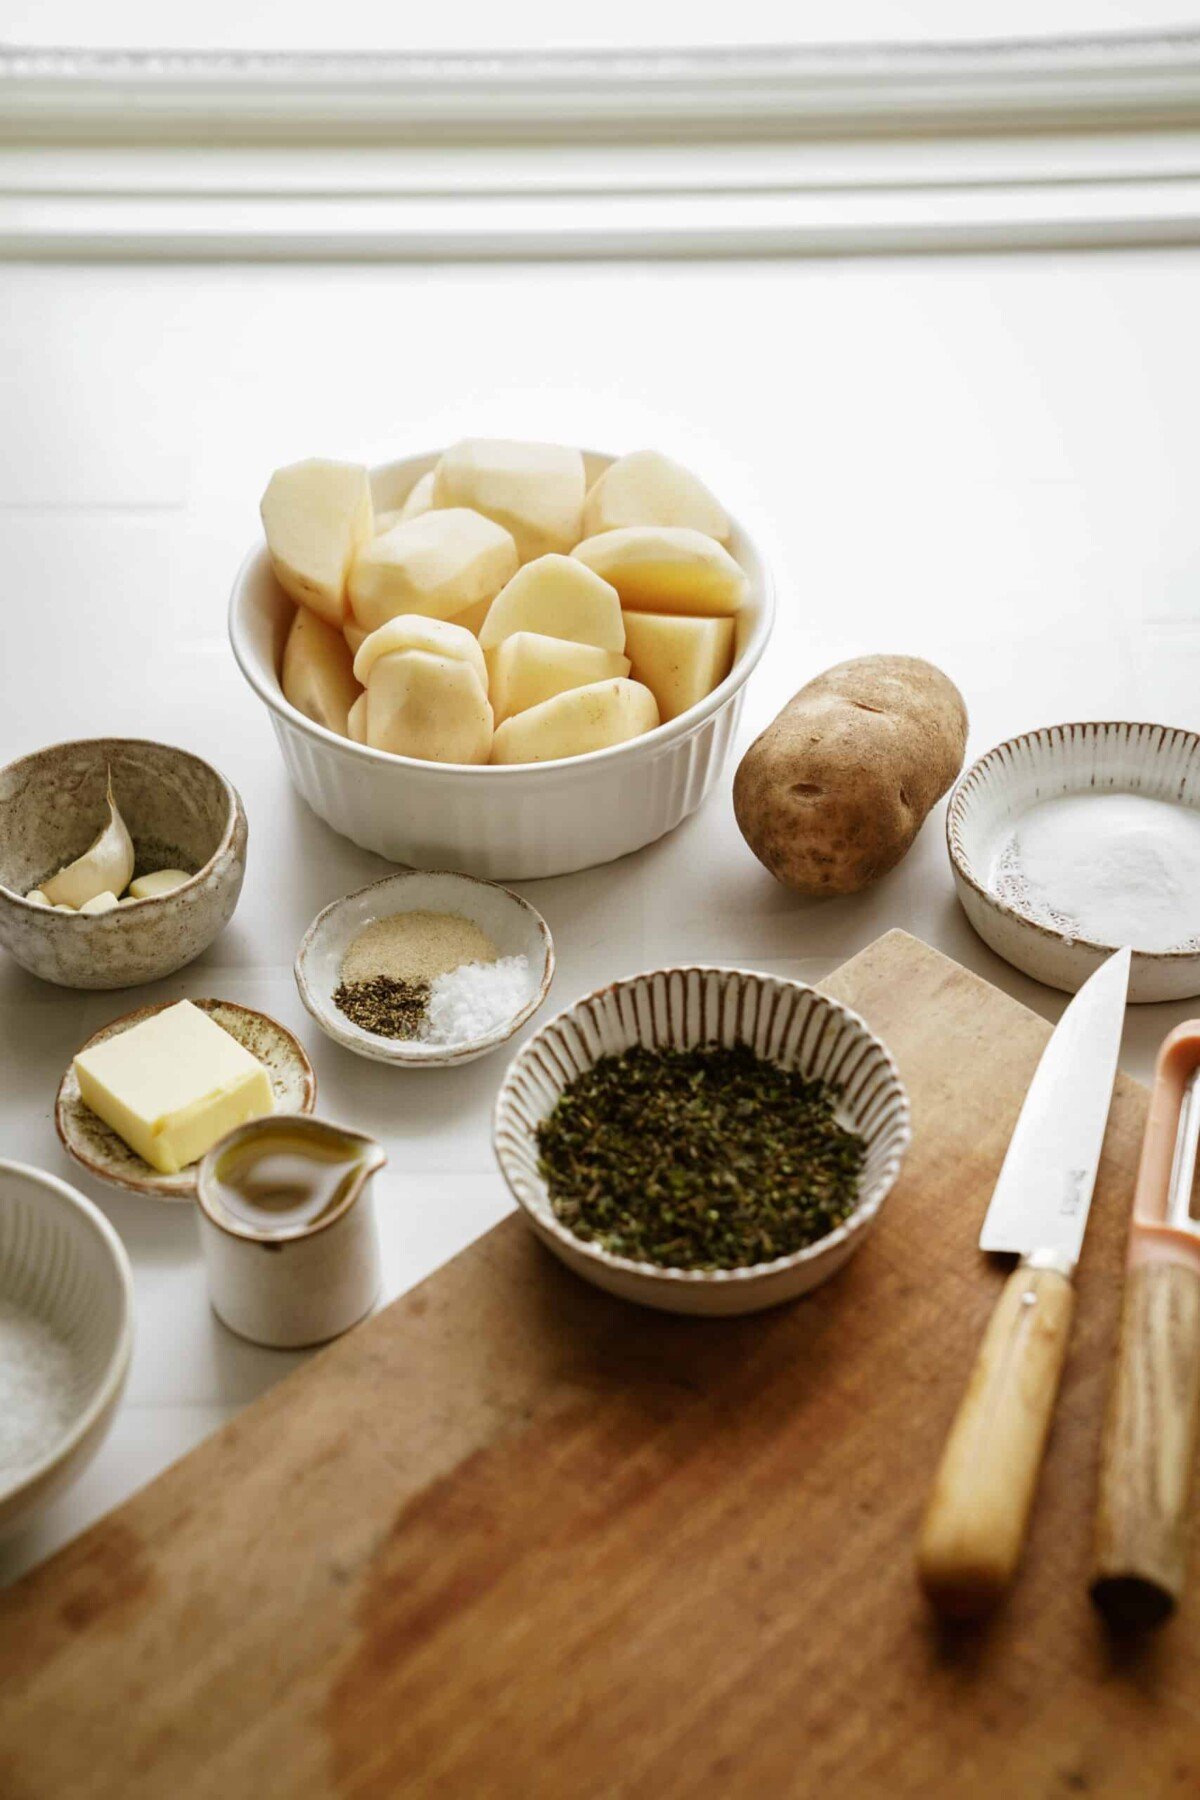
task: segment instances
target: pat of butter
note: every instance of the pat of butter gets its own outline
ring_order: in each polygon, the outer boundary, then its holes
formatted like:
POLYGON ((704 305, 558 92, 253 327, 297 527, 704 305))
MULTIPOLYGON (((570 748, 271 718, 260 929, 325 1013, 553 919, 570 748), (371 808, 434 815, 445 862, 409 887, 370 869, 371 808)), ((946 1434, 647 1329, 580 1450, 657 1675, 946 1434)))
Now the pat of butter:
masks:
POLYGON ((142 1158, 161 1173, 174 1174, 194 1162, 235 1126, 273 1113, 274 1099, 267 1070, 229 1033, 193 1004, 184 1000, 76 1056, 73 1065, 83 1101, 142 1158))

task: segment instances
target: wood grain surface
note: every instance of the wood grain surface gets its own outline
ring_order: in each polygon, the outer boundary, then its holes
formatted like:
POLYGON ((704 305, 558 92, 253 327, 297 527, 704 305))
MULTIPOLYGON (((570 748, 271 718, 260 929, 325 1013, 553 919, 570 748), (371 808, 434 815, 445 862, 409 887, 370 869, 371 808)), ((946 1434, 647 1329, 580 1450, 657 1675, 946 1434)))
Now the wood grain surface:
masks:
POLYGON ((1127 1276, 1113 1386, 1106 1414, 1096 1512, 1095 1598, 1113 1619, 1161 1618, 1180 1602, 1188 1575, 1191 1499, 1200 1409, 1200 1277, 1192 1267, 1163 1261, 1141 1264, 1127 1276))
POLYGON ((892 932, 825 983, 889 1040, 914 1101, 915 1145, 871 1240, 836 1279, 799 1303, 745 1320, 702 1322, 641 1311, 600 1294, 562 1270, 514 1217, 280 1385, 154 1483, 0 1598, 0 1793, 8 1800, 396 1797, 756 1796, 1167 1796, 1200 1790, 1200 1609, 1194 1584, 1175 1619, 1140 1648, 1112 1642, 1087 1599, 1098 1447, 1120 1299, 1120 1270, 1146 1093, 1120 1078, 1079 1278, 1077 1318, 1022 1570, 1008 1601, 982 1630, 939 1627, 914 1581, 914 1544, 930 1481, 1005 1271, 976 1250, 980 1222, 1047 1025, 916 940, 892 932))

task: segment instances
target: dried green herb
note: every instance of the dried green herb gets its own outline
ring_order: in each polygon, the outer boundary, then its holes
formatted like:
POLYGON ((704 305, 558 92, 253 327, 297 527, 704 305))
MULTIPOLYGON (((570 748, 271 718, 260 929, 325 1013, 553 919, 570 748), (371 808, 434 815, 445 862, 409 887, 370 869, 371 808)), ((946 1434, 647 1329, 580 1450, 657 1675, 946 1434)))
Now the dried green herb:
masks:
POLYGON ((333 994, 334 1004, 353 1022, 372 1034, 388 1038, 410 1040, 417 1037, 425 1015, 430 992, 430 984, 422 980, 411 980, 382 976, 340 984, 333 994))
POLYGON ((539 1163, 556 1217, 578 1237, 624 1257, 682 1269, 732 1268, 768 1261, 808 1246, 843 1222, 856 1206, 866 1144, 836 1120, 837 1089, 761 1059, 747 1045, 712 1045, 685 1052, 637 1048, 602 1059, 570 1082, 537 1133, 539 1163))

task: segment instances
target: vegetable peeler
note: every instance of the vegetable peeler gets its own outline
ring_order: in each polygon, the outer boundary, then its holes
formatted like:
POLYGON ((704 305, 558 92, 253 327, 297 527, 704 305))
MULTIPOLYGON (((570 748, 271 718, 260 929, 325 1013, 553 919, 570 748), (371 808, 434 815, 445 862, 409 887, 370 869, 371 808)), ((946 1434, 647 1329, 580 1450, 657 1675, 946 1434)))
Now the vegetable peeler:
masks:
POLYGON ((1200 1133, 1200 1019, 1182 1024, 1167 1037, 1159 1052, 1134 1196, 1119 1347, 1102 1448, 1092 1598, 1112 1624, 1153 1625, 1170 1615, 1182 1596, 1186 1573, 1189 1497, 1200 1408, 1200 1220, 1194 1216, 1193 1200, 1200 1133))

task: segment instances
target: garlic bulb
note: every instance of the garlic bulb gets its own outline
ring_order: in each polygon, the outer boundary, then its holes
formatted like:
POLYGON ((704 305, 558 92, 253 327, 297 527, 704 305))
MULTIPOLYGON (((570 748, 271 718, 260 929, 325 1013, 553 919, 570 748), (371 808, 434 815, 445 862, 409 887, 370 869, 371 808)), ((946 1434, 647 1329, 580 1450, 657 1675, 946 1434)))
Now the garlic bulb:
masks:
POLYGON ((135 861, 132 841, 113 797, 110 771, 107 785, 108 822, 87 851, 42 885, 42 893, 51 905, 65 905, 78 909, 102 893, 122 894, 132 877, 135 861))

